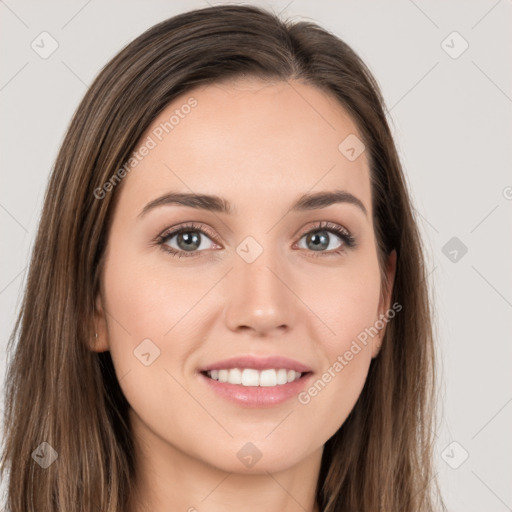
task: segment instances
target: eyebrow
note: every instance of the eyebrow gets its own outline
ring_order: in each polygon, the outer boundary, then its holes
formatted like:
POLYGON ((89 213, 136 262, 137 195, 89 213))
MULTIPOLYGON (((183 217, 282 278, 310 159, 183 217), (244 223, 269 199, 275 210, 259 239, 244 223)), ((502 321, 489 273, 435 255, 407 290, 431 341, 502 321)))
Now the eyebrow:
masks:
MULTIPOLYGON (((220 213, 233 214, 237 211, 230 202, 223 198, 216 195, 212 195, 188 193, 180 193, 170 192, 149 202, 144 207, 137 217, 141 218, 146 215, 149 211, 161 206, 178 205, 220 213)), ((334 204, 343 203, 351 204, 355 206, 363 212, 365 216, 369 216, 367 210, 361 200, 349 192, 341 190, 303 194, 292 206, 290 211, 295 212, 314 210, 325 208, 334 204)))

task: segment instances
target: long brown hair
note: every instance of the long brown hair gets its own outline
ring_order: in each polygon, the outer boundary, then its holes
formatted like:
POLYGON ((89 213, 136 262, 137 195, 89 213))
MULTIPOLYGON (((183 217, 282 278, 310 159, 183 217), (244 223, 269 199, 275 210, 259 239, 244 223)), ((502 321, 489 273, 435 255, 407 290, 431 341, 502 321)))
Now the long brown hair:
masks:
POLYGON ((443 509, 432 461, 435 388, 433 328, 422 245, 404 177, 385 114, 382 95, 368 68, 345 42, 311 22, 290 23, 256 6, 221 5, 183 13, 153 26, 128 45, 102 69, 75 112, 50 177, 23 301, 8 347, 11 353, 6 378, 2 474, 8 472, 7 505, 10 512, 46 511, 121 512, 128 502, 135 466, 127 403, 117 380, 109 353, 92 352, 94 303, 115 200, 123 182, 98 199, 96 192, 125 164, 151 122, 175 97, 198 86, 242 76, 253 76, 273 80, 300 80, 334 95, 356 121, 369 155, 374 223, 381 271, 391 250, 397 251, 397 266, 391 303, 397 302, 404 308, 387 326, 379 356, 372 360, 364 389, 346 422, 325 444, 317 490, 317 503, 322 512, 428 512, 443 509), (57 452, 58 460, 44 470, 35 459, 51 452, 45 442, 57 452))

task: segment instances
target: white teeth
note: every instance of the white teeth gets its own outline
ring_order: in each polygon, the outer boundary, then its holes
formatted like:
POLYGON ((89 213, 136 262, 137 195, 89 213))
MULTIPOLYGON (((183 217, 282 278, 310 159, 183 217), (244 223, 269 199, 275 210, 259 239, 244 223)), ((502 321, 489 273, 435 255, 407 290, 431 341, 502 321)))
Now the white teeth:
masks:
POLYGON ((278 385, 286 384, 288 382, 287 379, 287 370, 285 369, 279 369, 277 372, 276 377, 276 381, 278 385))
POLYGON ((276 371, 273 369, 269 369, 261 371, 260 376, 259 382, 260 386, 270 387, 271 386, 276 386, 277 384, 277 380, 276 371))
POLYGON ((302 374, 293 370, 281 369, 267 369, 260 371, 248 368, 242 369, 234 368, 232 369, 224 369, 207 371, 207 375, 214 380, 221 382, 232 384, 240 384, 244 386, 255 387, 255 386, 268 387, 289 383, 299 379, 302 374))
POLYGON ((232 384, 242 384, 242 372, 239 368, 234 368, 229 370, 229 374, 227 382, 228 382, 232 384))
POLYGON ((244 369, 242 372, 242 385, 247 386, 258 386, 259 384, 259 373, 257 370, 253 369, 244 369))

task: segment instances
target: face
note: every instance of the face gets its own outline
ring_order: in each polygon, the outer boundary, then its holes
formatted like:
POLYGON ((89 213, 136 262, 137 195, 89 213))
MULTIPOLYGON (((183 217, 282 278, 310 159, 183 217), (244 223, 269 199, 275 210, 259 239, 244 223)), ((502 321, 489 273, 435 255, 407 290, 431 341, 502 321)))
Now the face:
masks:
MULTIPOLYGON (((366 150, 356 158, 361 137, 354 122, 336 100, 320 90, 298 82, 268 82, 247 79, 199 88, 178 98, 157 117, 140 142, 138 163, 123 179, 108 240, 96 318, 98 334, 95 350, 110 350, 119 382, 131 408, 132 429, 148 450, 161 453, 177 452, 228 472, 277 472, 321 453, 323 445, 342 425, 361 394, 372 357, 377 356, 384 329, 374 336, 362 335, 389 309, 389 295, 381 296, 381 283, 372 218, 370 178, 366 150), (320 195, 341 192, 338 196, 319 199, 320 195)), ((393 282, 394 265, 391 259, 387 277, 393 282)))

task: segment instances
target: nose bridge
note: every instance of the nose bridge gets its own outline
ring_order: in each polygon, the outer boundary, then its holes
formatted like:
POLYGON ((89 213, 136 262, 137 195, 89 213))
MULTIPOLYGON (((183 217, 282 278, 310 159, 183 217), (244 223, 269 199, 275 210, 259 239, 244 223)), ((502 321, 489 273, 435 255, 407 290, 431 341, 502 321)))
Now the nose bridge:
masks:
POLYGON ((233 271, 230 274, 228 308, 227 316, 229 325, 233 330, 242 326, 252 328, 257 331, 267 331, 285 326, 290 326, 293 322, 293 308, 296 307, 293 294, 286 284, 289 278, 282 261, 279 261, 280 251, 273 247, 264 246, 252 237, 248 237, 238 245, 233 271))

